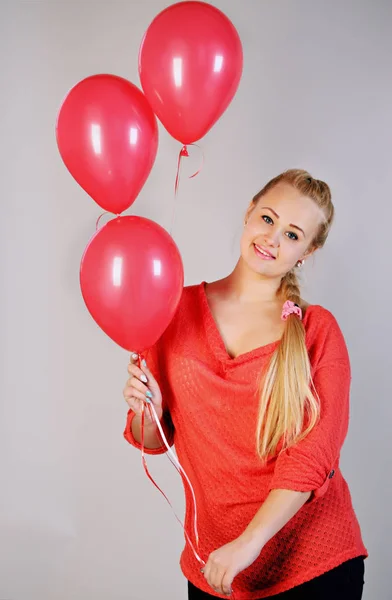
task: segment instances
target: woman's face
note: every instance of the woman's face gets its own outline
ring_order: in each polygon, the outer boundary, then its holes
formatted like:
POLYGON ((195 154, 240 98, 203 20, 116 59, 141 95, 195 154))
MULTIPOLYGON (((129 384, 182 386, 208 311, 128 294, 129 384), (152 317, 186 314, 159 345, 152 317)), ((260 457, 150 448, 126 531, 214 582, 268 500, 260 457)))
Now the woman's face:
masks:
POLYGON ((298 261, 311 254, 307 249, 312 247, 312 242, 323 219, 322 211, 313 200, 303 195, 292 186, 286 183, 279 183, 259 199, 256 205, 252 203, 247 212, 245 225, 241 241, 241 254, 243 259, 253 271, 271 277, 282 277, 294 267, 298 261))

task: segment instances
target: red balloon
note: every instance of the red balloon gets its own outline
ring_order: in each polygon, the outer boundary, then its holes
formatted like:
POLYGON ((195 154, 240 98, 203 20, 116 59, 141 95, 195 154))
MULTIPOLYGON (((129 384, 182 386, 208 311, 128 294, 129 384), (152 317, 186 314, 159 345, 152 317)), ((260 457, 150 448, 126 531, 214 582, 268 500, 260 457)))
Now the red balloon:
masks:
POLYGON ((183 144, 193 143, 205 135, 226 109, 236 92, 242 73, 243 57, 241 41, 233 24, 221 11, 207 3, 192 1, 173 4, 159 14, 150 25, 142 41, 139 56, 139 73, 143 90, 155 113, 169 133, 183 144))
POLYGON ((105 210, 118 214, 127 209, 136 199, 150 172, 156 157, 158 142, 158 131, 156 118, 143 92, 126 79, 113 75, 102 74, 88 77, 77 84, 70 90, 61 107, 57 118, 56 129, 57 144, 64 163, 72 175, 83 189, 105 210))
POLYGON ((141 353, 152 346, 160 337, 167 327, 175 314, 183 289, 184 279, 182 260, 177 247, 171 236, 158 224, 148 219, 136 216, 121 216, 110 221, 99 230, 91 239, 82 258, 80 272, 80 282, 83 298, 91 315, 104 332, 124 349, 141 353))

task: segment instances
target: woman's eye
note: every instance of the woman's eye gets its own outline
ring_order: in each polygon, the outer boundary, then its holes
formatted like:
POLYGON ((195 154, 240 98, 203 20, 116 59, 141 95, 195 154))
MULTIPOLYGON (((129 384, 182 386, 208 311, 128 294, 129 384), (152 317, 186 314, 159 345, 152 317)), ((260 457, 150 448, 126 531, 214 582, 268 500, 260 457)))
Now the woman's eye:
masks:
POLYGON ((265 222, 269 224, 273 224, 273 220, 267 215, 263 215, 262 217, 265 222))
POLYGON ((288 235, 289 239, 296 240, 298 240, 298 235, 292 232, 287 232, 287 237, 288 235))

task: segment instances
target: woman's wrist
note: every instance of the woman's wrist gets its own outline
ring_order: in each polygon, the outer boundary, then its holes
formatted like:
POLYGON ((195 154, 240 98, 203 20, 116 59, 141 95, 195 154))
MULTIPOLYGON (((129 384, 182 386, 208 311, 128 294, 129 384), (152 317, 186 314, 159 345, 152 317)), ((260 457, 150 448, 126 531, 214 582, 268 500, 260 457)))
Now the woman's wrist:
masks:
POLYGON ((245 546, 253 548, 256 553, 256 550, 259 554, 261 552, 266 543, 263 535, 263 531, 259 529, 259 530, 255 529, 253 530, 248 528, 239 536, 238 541, 245 546))

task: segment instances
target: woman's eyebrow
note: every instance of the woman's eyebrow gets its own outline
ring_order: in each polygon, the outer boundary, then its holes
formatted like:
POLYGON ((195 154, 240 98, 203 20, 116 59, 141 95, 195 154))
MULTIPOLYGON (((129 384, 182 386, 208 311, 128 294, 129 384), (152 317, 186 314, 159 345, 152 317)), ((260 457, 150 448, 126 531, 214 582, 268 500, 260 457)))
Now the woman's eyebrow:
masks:
MULTIPOLYGON (((290 227, 292 227, 302 232, 302 233, 306 238, 305 232, 298 226, 294 224, 290 223, 290 227)), ((268 207, 262 207, 262 211, 264 209, 266 209, 272 212, 278 219, 280 218, 279 216, 272 208, 268 207)))

